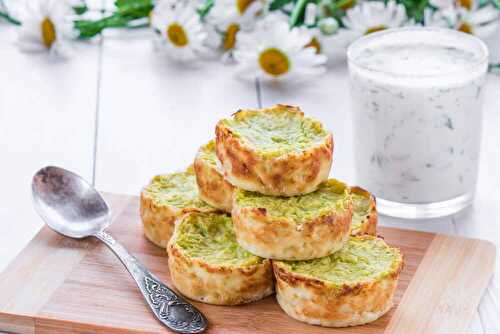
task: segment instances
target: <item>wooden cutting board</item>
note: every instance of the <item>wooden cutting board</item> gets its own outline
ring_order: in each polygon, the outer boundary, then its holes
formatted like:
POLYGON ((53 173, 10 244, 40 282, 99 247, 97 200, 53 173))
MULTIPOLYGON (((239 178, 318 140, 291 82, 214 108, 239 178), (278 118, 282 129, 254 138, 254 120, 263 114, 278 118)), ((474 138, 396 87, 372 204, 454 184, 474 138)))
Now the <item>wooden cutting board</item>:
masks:
MULTIPOLYGON (((63 237, 44 227, 0 276, 0 330, 21 333, 169 333, 150 312, 133 281, 119 261, 105 246, 92 239, 78 241, 63 237)), ((249 334, 260 333, 299 334, 336 333, 461 333, 465 332, 492 273, 495 256, 495 248, 490 242, 391 228, 380 228, 379 232, 389 244, 399 247, 404 255, 405 263, 395 297, 396 306, 387 314, 372 324, 344 329, 331 329, 307 325, 290 318, 280 309, 273 296, 249 305, 230 307, 196 304, 205 314, 210 322, 209 333, 234 333, 249 334)), ((159 277, 170 286, 166 252, 148 242, 143 236, 138 210, 138 197, 117 195, 105 195, 113 213, 113 223, 109 231, 159 277)))

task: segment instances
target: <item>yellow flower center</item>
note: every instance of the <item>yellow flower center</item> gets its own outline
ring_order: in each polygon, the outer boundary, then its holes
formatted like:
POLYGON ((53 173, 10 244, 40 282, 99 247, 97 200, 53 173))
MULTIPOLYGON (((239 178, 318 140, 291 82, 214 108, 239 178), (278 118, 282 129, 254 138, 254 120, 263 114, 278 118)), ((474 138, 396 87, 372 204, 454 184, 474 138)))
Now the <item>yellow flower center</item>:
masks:
POLYGON ((466 8, 468 10, 472 10, 473 6, 474 0, 457 0, 457 3, 462 7, 466 8))
POLYGON ((315 49, 317 54, 319 54, 321 51, 321 46, 318 40, 314 37, 313 37, 309 43, 304 47, 308 48, 306 47, 311 47, 315 49))
POLYGON ((367 29, 365 33, 365 35, 367 35, 375 32, 380 31, 387 29, 387 26, 383 25, 377 25, 379 26, 374 26, 367 29))
POLYGON ((223 42, 223 49, 227 51, 228 50, 232 49, 235 45, 236 41, 236 35, 240 29, 239 25, 237 24, 230 24, 225 34, 223 42))
POLYGON ((42 39, 43 43, 46 47, 50 49, 53 43, 55 42, 56 38, 56 34, 55 27, 51 20, 49 18, 45 18, 42 22, 41 25, 42 39))
POLYGON ((473 34, 473 28, 469 23, 465 22, 461 22, 459 26, 458 25, 458 30, 464 32, 464 33, 473 34))
POLYGON ((188 43, 188 38, 186 33, 184 29, 180 24, 176 23, 171 23, 167 28, 167 36, 171 43, 178 47, 183 47, 187 45, 188 43))
POLYGON ((237 8, 241 15, 242 14, 246 11, 246 10, 252 3, 256 1, 257 0, 236 0, 236 4, 237 8))
POLYGON ((273 76, 277 77, 284 74, 288 72, 290 68, 289 58, 281 51, 275 48, 270 48, 265 50, 260 54, 259 59, 259 63, 262 69, 267 73, 273 76))

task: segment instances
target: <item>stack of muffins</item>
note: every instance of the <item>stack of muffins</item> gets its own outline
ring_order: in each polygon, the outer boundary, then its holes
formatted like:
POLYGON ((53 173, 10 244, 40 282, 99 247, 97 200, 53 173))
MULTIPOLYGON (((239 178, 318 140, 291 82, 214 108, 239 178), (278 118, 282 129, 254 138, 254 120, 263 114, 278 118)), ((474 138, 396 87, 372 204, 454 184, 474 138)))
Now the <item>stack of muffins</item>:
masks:
POLYGON ((319 122, 306 116, 296 107, 278 105, 271 108, 259 110, 240 110, 229 119, 220 120, 216 127, 216 138, 199 149, 192 167, 183 172, 157 176, 141 192, 141 215, 146 237, 158 246, 166 248, 172 282, 181 293, 194 300, 217 305, 237 305, 262 299, 276 291, 276 299, 284 311, 293 318, 312 324, 334 327, 354 326, 374 321, 390 309, 403 261, 400 252, 376 236, 377 216, 374 197, 360 187, 350 187, 336 179, 328 179, 333 157, 333 137, 319 122))

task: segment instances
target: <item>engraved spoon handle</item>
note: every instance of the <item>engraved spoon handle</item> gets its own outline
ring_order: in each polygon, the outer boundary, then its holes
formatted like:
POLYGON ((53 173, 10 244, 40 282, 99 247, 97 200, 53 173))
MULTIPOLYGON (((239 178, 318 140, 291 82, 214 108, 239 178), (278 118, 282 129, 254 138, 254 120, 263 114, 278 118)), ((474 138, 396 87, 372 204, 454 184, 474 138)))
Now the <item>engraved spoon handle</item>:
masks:
POLYGON ((146 301, 157 318, 166 326, 175 332, 189 334, 203 332, 207 326, 207 321, 201 312, 165 285, 147 269, 118 242, 108 233, 101 231, 93 235, 106 244, 120 260, 125 266, 136 282, 146 301))

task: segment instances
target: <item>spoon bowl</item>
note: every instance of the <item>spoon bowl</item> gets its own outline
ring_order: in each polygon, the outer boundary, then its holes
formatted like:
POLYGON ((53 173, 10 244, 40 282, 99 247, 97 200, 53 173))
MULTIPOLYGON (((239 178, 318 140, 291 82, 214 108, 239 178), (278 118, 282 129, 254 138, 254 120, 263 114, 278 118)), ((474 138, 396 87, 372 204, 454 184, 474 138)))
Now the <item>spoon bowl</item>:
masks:
POLYGON ((48 226, 62 235, 74 238, 82 238, 90 236, 105 229, 109 224, 109 208, 99 193, 86 181, 76 174, 64 169, 52 166, 48 166, 39 170, 33 177, 32 186, 33 202, 37 212, 48 226))

